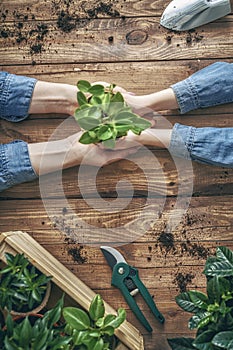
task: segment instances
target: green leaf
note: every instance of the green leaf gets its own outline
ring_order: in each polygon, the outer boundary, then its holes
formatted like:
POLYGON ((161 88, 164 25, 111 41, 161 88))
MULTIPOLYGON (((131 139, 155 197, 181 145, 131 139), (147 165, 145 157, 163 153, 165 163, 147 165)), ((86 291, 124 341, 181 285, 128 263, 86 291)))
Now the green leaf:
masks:
POLYGON ((134 123, 135 126, 143 130, 144 130, 151 127, 151 123, 147 120, 143 118, 138 118, 134 123))
POLYGON ((66 322, 67 323, 74 329, 80 330, 80 331, 88 329, 90 326, 90 320, 88 315, 87 314, 87 313, 80 309, 73 307, 65 307, 63 310, 63 316, 66 322))
POLYGON ((211 265, 208 265, 204 270, 205 275, 210 276, 220 276, 222 277, 233 276, 233 266, 231 263, 224 261, 218 261, 220 262, 216 262, 211 265))
POLYGON ((190 318, 188 325, 189 329, 192 330, 199 327, 200 322, 205 319, 209 318, 209 322, 210 320, 210 316, 211 314, 209 312, 201 311, 197 313, 190 318))
POLYGON ((225 278, 217 276, 213 276, 213 278, 209 279, 207 283, 207 291, 209 299, 211 303, 216 303, 214 302, 220 303, 222 296, 227 294, 230 290, 231 289, 230 282, 225 278))
POLYGON ((111 103, 124 103, 124 98, 120 92, 117 92, 117 93, 113 95, 111 99, 111 103))
POLYGON ((7 314, 6 321, 6 325, 7 335, 10 337, 13 333, 14 326, 14 322, 11 315, 9 314, 7 314))
POLYGON ((104 334, 105 334, 109 336, 113 336, 115 329, 111 326, 107 326, 106 328, 105 326, 103 330, 104 334))
POLYGON ((221 332, 215 335, 212 341, 212 344, 221 348, 228 349, 233 349, 233 331, 223 331, 225 332, 221 332))
POLYGON ((77 94, 77 99, 79 106, 81 106, 87 104, 88 102, 86 97, 82 91, 78 91, 77 94))
POLYGON ((91 105, 101 105, 102 103, 101 97, 100 99, 98 96, 92 96, 92 97, 89 102, 91 105))
POLYGON ((91 131, 87 131, 83 133, 79 140, 80 143, 85 144, 89 144, 98 142, 98 138, 92 136, 94 135, 91 131))
POLYGON ((88 92, 88 91, 91 86, 91 85, 88 81, 84 80, 79 80, 77 84, 78 89, 83 92, 88 92))
POLYGON ((25 345, 30 344, 32 332, 32 328, 29 320, 27 316, 22 323, 22 335, 20 339, 19 345, 23 347, 25 345))
POLYGON ((83 342, 83 340, 86 336, 86 331, 80 331, 74 330, 72 336, 72 338, 75 346, 76 344, 77 346, 82 344, 83 342))
POLYGON ((118 315, 107 315, 104 321, 104 325, 102 329, 104 329, 108 327, 113 327, 115 329, 117 328, 125 321, 126 317, 126 313, 125 309, 121 308, 119 308, 118 311, 118 315))
POLYGON ((214 350, 213 346, 211 343, 213 338, 215 334, 215 332, 211 330, 208 330, 204 332, 197 336, 193 343, 193 346, 198 349, 201 350, 214 350))
POLYGON ((108 125, 102 125, 99 129, 97 133, 97 136, 99 140, 104 141, 115 137, 114 132, 112 127, 108 125))
POLYGON ((89 314, 92 320, 96 321, 104 316, 105 310, 104 302, 102 298, 99 294, 96 294, 91 303, 89 310, 89 314))
POLYGON ((101 84, 97 84, 92 86, 88 89, 88 92, 95 96, 100 96, 104 94, 104 86, 100 85, 101 84))
POLYGON ((101 338, 97 340, 95 346, 94 344, 93 350, 102 350, 104 346, 104 342, 102 338, 101 338))
POLYGON ((206 310, 207 310, 208 304, 208 297, 204 293, 197 291, 190 291, 188 292, 191 300, 194 304, 196 306, 201 309, 206 310))
POLYGON ((99 121, 95 118, 91 117, 84 117, 86 118, 82 118, 78 120, 78 122, 81 128, 83 128, 85 130, 90 130, 98 126, 99 125, 99 121))
POLYGON ((172 349, 173 350, 186 350, 195 349, 192 345, 192 344, 194 340, 193 338, 175 338, 171 339, 167 339, 167 340, 169 344, 172 349))
POLYGON ((228 262, 229 263, 233 265, 233 252, 228 248, 224 246, 219 246, 221 247, 217 247, 216 252, 216 256, 219 260, 228 262))
POLYGON ((104 325, 104 321, 105 317, 102 317, 98 319, 95 324, 97 327, 102 327, 104 325))
POLYGON ((177 304, 184 310, 188 312, 195 313, 197 313, 202 309, 199 307, 191 300, 189 292, 183 292, 175 298, 177 304))

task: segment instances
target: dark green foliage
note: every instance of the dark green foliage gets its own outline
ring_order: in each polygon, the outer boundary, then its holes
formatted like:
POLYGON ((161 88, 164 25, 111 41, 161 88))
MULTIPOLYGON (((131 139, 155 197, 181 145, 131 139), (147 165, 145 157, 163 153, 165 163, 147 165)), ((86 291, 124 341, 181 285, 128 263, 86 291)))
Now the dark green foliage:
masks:
POLYGON ((197 291, 189 291, 181 294, 176 297, 177 304, 184 310, 194 314, 189 321, 189 329, 197 329, 196 339, 184 338, 169 339, 168 342, 173 350, 197 349, 202 350, 233 350, 233 252, 226 247, 218 247, 216 250, 216 256, 207 258, 204 270, 207 280, 207 295, 197 291))
POLYGON ((120 137, 125 136, 129 130, 138 135, 144 130, 151 126, 150 122, 133 113, 130 107, 126 104, 122 95, 120 92, 113 93, 115 85, 113 84, 107 87, 98 84, 92 86, 88 81, 80 80, 77 84, 79 90, 77 94, 77 98, 79 105, 75 112, 75 118, 81 128, 85 130, 79 141, 84 144, 103 142, 105 146, 113 148, 115 145, 115 140, 120 137))
POLYGON ((5 330, 2 331, 2 336, 0 339, 0 348, 3 350, 47 350, 70 349, 68 345, 72 337, 66 336, 61 332, 63 331, 62 327, 55 326, 60 319, 62 310, 63 303, 63 299, 61 299, 54 308, 46 312, 42 318, 37 318, 35 322, 33 323, 28 316, 26 318, 22 318, 19 323, 13 321, 12 317, 9 313, 6 319, 6 325, 5 330))
POLYGON ((24 312, 29 311, 38 306, 42 301, 46 292, 47 284, 51 278, 46 276, 34 267, 23 254, 16 254, 15 256, 9 253, 6 253, 6 266, 0 272, 0 306, 2 309, 7 308, 10 312, 13 308, 13 310, 19 312, 24 312))

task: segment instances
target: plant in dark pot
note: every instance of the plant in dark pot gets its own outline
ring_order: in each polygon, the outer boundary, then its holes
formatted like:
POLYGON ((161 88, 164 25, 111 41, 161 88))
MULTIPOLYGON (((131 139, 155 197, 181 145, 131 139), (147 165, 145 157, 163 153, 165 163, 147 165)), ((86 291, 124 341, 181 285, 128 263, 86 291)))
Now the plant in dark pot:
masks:
POLYGON ((120 308, 116 316, 111 314, 105 316, 105 308, 103 300, 98 293, 93 299, 88 313, 79 308, 73 307, 65 307, 63 310, 63 316, 66 323, 65 330, 66 334, 72 336, 72 345, 70 349, 91 350, 114 350, 117 345, 117 340, 114 334, 115 329, 119 327, 124 321, 126 317, 126 313, 124 309, 120 308))
POLYGON ((45 305, 50 292, 50 281, 51 277, 45 275, 29 262, 29 261, 23 254, 19 254, 14 255, 10 253, 5 253, 6 260, 6 264, 0 272, 0 307, 16 314, 23 313, 37 312, 42 309, 45 305))
POLYGON ((233 350, 233 253, 228 247, 217 247, 216 251, 216 255, 207 259, 204 270, 207 280, 207 294, 197 291, 190 291, 182 293, 175 298, 177 303, 183 310, 195 314, 190 318, 188 326, 190 330, 197 329, 196 338, 180 338, 168 339, 168 343, 173 350, 197 349, 202 350, 233 350))
POLYGON ((75 112, 75 118, 81 128, 85 131, 79 140, 81 143, 86 144, 103 142, 106 147, 114 148, 116 139, 126 135, 129 130, 138 135, 145 129, 150 127, 151 123, 145 119, 133 113, 131 107, 127 105, 122 94, 114 91, 115 85, 113 84, 107 87, 100 84, 92 85, 87 80, 80 80, 77 84, 79 90, 77 94, 77 98, 79 105, 75 112))

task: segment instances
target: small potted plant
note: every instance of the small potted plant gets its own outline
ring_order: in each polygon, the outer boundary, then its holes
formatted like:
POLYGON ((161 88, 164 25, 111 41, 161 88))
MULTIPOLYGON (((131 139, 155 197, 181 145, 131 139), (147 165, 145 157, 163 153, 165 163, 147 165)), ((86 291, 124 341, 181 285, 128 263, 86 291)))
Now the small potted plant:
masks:
POLYGON ((133 113, 131 107, 127 105, 122 94, 119 92, 114 92, 115 85, 113 84, 107 87, 100 84, 92 85, 87 80, 80 80, 77 84, 78 89, 77 98, 79 106, 75 112, 75 118, 81 128, 85 131, 79 140, 80 143, 86 144, 103 142, 106 147, 114 148, 116 139, 126 135, 129 130, 138 135, 145 129, 150 127, 151 123, 145 119, 133 113))
POLYGON ((117 315, 110 314, 105 316, 105 308, 103 300, 98 293, 93 299, 87 314, 87 312, 75 307, 65 307, 63 310, 63 316, 66 323, 65 332, 72 337, 72 342, 73 346, 69 349, 97 350, 115 350, 117 345, 117 340, 114 334, 115 329, 119 327, 123 323, 126 318, 126 313, 124 309, 120 308, 117 315))
POLYGON ((0 308, 5 309, 15 314, 23 313, 24 315, 31 312, 35 313, 40 311, 45 305, 48 299, 50 291, 50 281, 51 277, 45 275, 33 266, 23 254, 16 254, 15 256, 10 253, 5 253, 6 261, 6 265, 0 272, 0 308))
POLYGON ((233 252, 226 247, 218 247, 216 250, 216 256, 208 258, 205 265, 204 273, 207 279, 207 294, 197 291, 190 291, 182 293, 176 297, 177 304, 184 310, 194 314, 190 319, 188 325, 190 330, 197 329, 196 338, 180 338, 168 339, 168 343, 173 350, 197 349, 204 350, 229 350, 233 349, 233 252))

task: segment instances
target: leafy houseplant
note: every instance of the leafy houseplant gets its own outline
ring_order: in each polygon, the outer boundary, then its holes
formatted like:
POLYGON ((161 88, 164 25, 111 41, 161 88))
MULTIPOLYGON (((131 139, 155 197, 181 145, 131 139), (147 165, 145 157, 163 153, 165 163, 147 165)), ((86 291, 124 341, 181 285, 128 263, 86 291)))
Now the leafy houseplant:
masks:
POLYGON ((204 270, 207 280, 207 294, 196 291, 190 291, 182 293, 176 297, 177 304, 184 310, 194 314, 190 319, 188 324, 190 329, 197 329, 196 338, 182 338, 168 339, 169 344, 173 350, 197 349, 202 350, 233 350, 233 252, 226 247, 218 247, 216 250, 216 256, 207 258, 204 270))
POLYGON ((70 349, 68 345, 72 337, 65 336, 62 332, 63 328, 56 325, 60 320, 63 304, 63 299, 61 299, 54 308, 46 312, 41 318, 37 318, 34 324, 29 315, 22 319, 20 323, 16 323, 12 318, 10 314, 7 315, 6 320, 6 324, 3 330, 0 331, 0 346, 1 350, 52 350, 63 349, 65 350, 70 349))
POLYGON ((75 118, 81 128, 85 130, 79 141, 84 144, 103 142, 106 147, 113 148, 115 145, 115 140, 120 137, 125 136, 129 130, 136 134, 140 134, 142 131, 151 126, 150 122, 133 113, 131 107, 128 106, 124 100, 124 98, 120 92, 114 92, 114 83, 107 87, 100 84, 92 85, 87 80, 80 80, 77 84, 79 90, 77 94, 77 98, 79 105, 75 112, 75 118))
POLYGON ((9 253, 6 253, 6 265, 0 272, 0 306, 3 310, 5 308, 9 311, 13 311, 17 313, 21 312, 23 313, 31 311, 38 307, 42 302, 45 296, 49 291, 50 284, 49 283, 51 277, 45 275, 35 268, 23 254, 16 254, 15 256, 9 253))
POLYGON ((73 346, 69 349, 96 350, 111 350, 115 349, 115 341, 114 332, 124 321, 126 317, 126 313, 124 309, 120 308, 118 311, 118 315, 110 315, 104 316, 105 312, 104 302, 99 294, 97 294, 92 301, 88 313, 78 308, 72 307, 65 307, 63 310, 63 316, 66 323, 65 332, 72 337, 73 346))

